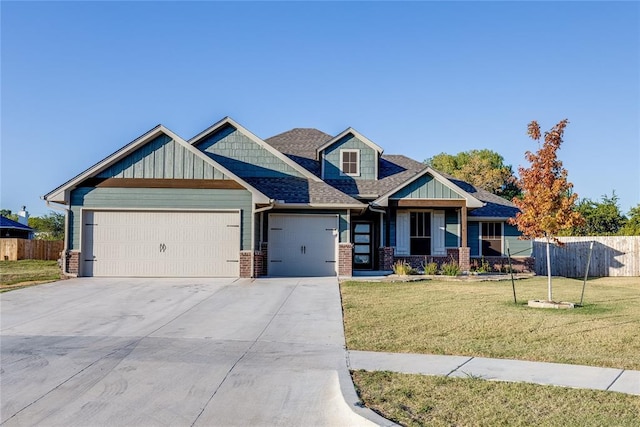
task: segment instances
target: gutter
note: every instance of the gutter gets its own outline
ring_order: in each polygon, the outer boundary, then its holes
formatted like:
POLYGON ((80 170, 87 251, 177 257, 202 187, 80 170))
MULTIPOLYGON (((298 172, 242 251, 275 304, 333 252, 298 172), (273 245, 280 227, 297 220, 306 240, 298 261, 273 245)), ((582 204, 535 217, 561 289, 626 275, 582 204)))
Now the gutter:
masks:
POLYGON ((53 206, 49 200, 43 196, 41 197, 45 202, 46 206, 51 209, 60 210, 65 212, 65 220, 64 237, 62 257, 62 264, 61 268, 63 276, 71 276, 67 270, 67 259, 69 228, 69 219, 70 205, 53 206))

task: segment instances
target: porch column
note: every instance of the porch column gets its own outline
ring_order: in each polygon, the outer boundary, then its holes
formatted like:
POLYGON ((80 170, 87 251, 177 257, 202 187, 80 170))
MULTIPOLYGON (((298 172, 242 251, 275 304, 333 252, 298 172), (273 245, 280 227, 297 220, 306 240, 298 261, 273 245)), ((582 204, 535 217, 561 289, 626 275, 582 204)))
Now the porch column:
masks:
POLYGON ((467 239, 467 211, 466 204, 465 202, 465 206, 461 207, 461 247, 466 247, 468 246, 467 239))

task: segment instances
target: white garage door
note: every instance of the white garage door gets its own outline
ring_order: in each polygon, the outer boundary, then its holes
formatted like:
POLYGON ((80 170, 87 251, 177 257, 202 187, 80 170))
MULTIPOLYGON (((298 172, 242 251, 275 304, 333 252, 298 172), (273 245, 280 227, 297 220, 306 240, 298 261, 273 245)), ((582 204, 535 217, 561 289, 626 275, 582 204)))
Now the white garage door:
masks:
POLYGON ((338 215, 286 215, 274 214, 269 216, 268 269, 268 274, 275 276, 337 276, 338 215))
POLYGON ((240 230, 240 212, 166 211, 85 211, 83 215, 82 276, 134 277, 239 277, 240 230))

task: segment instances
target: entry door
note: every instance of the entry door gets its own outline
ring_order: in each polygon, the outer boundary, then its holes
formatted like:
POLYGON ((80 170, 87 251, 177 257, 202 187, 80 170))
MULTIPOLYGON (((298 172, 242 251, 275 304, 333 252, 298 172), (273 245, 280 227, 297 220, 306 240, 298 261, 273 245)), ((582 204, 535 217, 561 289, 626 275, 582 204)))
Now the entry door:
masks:
POLYGON ((354 245, 353 260, 353 268, 357 270, 369 270, 373 268, 373 222, 357 222, 353 224, 352 241, 354 245))
POLYGON ((336 257, 338 233, 337 231, 338 219, 336 215, 291 215, 271 214, 269 218, 268 267, 268 274, 275 276, 337 276, 336 266, 337 267, 336 257))

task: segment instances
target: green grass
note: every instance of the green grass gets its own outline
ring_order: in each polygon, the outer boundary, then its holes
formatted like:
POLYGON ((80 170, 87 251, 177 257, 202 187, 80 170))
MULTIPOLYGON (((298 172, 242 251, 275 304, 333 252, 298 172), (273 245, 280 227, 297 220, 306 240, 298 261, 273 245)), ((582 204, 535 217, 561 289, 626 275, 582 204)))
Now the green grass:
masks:
POLYGON ((0 261, 0 292, 14 289, 25 286, 56 280, 60 279, 60 271, 56 261, 28 260, 21 260, 17 261, 0 261))
MULTIPOLYGON (((526 306, 528 299, 546 299, 546 277, 537 277, 516 282, 518 303, 514 305, 511 281, 493 282, 468 282, 434 281, 384 283, 362 282, 345 282, 341 284, 347 348, 357 350, 476 356, 578 364, 640 370, 640 278, 602 278, 588 281, 585 293, 584 306, 570 310, 534 309, 526 306)), ((554 299, 575 302, 580 300, 582 281, 554 277, 554 299)))
POLYGON ((354 371, 352 375, 361 398, 366 405, 389 419, 406 426, 610 426, 640 426, 640 398, 620 393, 575 389, 520 383, 508 383, 469 378, 452 378, 376 372, 354 371))

